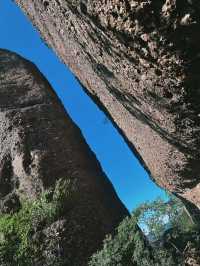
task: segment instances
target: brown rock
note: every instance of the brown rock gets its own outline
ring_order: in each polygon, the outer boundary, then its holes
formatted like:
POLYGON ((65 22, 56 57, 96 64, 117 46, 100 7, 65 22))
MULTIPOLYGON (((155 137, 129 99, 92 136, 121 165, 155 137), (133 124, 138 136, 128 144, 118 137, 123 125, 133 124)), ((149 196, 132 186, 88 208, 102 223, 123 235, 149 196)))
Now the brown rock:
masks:
POLYGON ((199 144, 200 114, 199 95, 200 77, 199 73, 200 61, 199 36, 200 18, 200 11, 199 0, 158 0, 140 1, 136 0, 124 1, 111 0, 107 1, 54 0, 50 1, 16 0, 16 2, 26 13, 39 30, 46 41, 72 70, 90 95, 109 116, 152 177, 161 187, 178 194, 200 207, 200 159, 199 144))
POLYGON ((59 244, 62 248, 62 256, 66 256, 72 266, 85 265, 89 256, 99 248, 106 234, 112 232, 118 224, 128 213, 126 209, 118 198, 111 184, 103 172, 95 156, 86 143, 80 131, 69 117, 48 82, 34 65, 16 54, 0 49, 0 169, 0 212, 16 212, 24 198, 31 200, 37 198, 43 191, 54 188, 59 180, 69 180, 76 185, 76 195, 75 200, 71 199, 71 203, 67 211, 46 232, 62 231, 61 237, 59 244))

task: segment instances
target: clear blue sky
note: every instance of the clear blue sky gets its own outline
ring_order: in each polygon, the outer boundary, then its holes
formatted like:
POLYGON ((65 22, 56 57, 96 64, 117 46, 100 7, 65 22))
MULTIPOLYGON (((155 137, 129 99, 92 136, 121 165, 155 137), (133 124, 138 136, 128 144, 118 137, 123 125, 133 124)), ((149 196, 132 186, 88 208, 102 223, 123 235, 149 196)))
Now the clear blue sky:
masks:
POLYGON ((129 149, 123 139, 105 116, 83 91, 71 72, 62 64, 56 56, 42 41, 38 33, 16 5, 10 0, 0 0, 0 48, 5 48, 9 50, 14 51, 35 63, 40 70, 47 78, 62 101, 66 109, 76 124, 80 127, 85 138, 90 147, 95 153, 107 175, 113 184, 120 198, 130 211, 139 204, 147 200, 153 200, 158 196, 165 197, 165 193, 152 182, 140 164, 129 149))

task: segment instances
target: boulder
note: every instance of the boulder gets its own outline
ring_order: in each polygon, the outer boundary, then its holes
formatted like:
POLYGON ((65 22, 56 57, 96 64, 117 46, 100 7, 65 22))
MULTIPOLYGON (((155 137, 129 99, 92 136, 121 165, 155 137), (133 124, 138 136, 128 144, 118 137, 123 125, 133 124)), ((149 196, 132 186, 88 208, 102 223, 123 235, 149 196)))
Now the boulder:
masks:
MULTIPOLYGON (((68 261, 73 266, 82 266, 87 265, 88 258, 99 248, 106 234, 113 233, 115 228, 124 217, 129 213, 117 196, 113 187, 103 171, 93 152, 89 148, 80 131, 67 114, 62 104, 48 82, 35 65, 14 53, 0 49, 0 56, 0 215, 14 214, 19 211, 24 201, 32 202, 38 199, 46 192, 55 191, 60 186, 66 195, 60 195, 67 198, 64 203, 65 207, 57 218, 50 225, 39 224, 33 237, 37 239, 43 237, 39 244, 46 247, 46 258, 51 261, 51 253, 68 261), (69 190, 63 190, 62 184, 68 184, 69 190), (52 242, 52 236, 56 242, 52 242), (52 252, 52 244, 54 249, 52 252)), ((52 265, 45 261, 31 265, 52 265)))

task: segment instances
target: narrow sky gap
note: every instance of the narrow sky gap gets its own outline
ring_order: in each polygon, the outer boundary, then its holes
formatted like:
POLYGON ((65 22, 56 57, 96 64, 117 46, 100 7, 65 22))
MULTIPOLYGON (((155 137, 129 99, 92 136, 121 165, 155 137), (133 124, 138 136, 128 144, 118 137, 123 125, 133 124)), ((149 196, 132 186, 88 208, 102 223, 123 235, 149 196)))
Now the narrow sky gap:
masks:
POLYGON ((39 35, 18 7, 10 0, 0 0, 0 48, 4 48, 16 52, 35 63, 40 70, 46 77, 49 81, 62 101, 67 111, 74 121, 80 128, 88 144, 95 153, 103 168, 113 184, 120 198, 130 211, 139 204, 147 200, 152 200, 159 196, 166 199, 165 193, 152 182, 145 171, 129 149, 125 142, 114 127, 106 117, 104 113, 95 105, 82 89, 72 74, 65 65, 61 63, 54 53, 42 42, 39 35))

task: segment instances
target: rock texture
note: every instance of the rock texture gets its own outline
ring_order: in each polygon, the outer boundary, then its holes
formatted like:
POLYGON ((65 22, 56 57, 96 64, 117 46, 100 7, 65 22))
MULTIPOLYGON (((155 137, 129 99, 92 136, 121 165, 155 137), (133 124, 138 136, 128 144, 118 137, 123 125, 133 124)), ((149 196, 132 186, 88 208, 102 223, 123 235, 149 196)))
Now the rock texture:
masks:
POLYGON ((199 148, 200 136, 199 132, 200 126, 200 77, 199 73, 200 61, 199 33, 200 21, 200 6, 198 0, 105 0, 101 1, 91 0, 53 0, 49 1, 17 0, 15 1, 27 14, 48 44, 72 70, 90 95, 111 118, 157 184, 172 192, 176 193, 200 207, 200 155, 199 148))
MULTIPOLYGON (((15 54, 5 50, 0 50, 0 213, 10 213, 19 209, 23 200, 27 199, 31 200, 40 196, 43 191, 54 188, 56 183, 60 180, 70 180, 76 188, 76 198, 72 201, 68 211, 50 227, 45 229, 49 235, 57 236, 57 240, 62 252, 62 256, 66 256, 72 266, 86 265, 87 258, 99 247, 106 234, 113 231, 118 224, 128 213, 118 198, 111 184, 103 172, 93 153, 89 148, 79 130, 69 117, 49 84, 36 67, 30 62, 15 54), (61 231, 61 237, 58 236, 61 231)), ((42 263, 36 265, 51 265, 42 263)))

